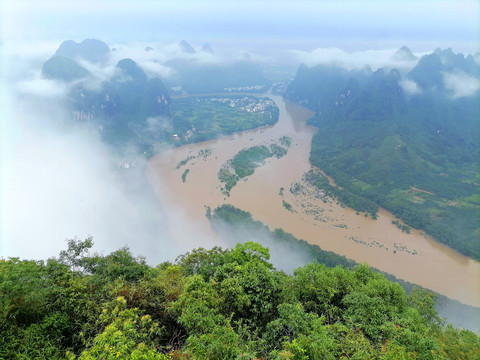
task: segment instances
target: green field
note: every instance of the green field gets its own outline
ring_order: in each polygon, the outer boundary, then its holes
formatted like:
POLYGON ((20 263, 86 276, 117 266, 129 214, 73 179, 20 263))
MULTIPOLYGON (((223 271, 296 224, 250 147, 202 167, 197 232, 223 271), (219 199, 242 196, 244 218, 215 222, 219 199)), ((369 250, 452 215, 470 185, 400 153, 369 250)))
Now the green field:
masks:
POLYGON ((171 135, 177 135, 175 143, 181 145, 181 144, 204 141, 222 136, 263 126, 272 125, 278 121, 279 113, 279 109, 272 100, 266 97, 245 96, 221 95, 214 96, 200 96, 184 97, 173 99, 173 114, 174 134, 171 135))

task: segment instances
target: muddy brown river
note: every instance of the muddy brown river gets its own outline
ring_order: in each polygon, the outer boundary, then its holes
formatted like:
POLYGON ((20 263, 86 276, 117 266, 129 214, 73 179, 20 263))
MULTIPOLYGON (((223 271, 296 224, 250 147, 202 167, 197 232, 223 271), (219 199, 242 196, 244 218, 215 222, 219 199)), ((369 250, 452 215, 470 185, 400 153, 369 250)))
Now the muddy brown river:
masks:
POLYGON ((207 205, 213 209, 222 204, 228 203, 251 213, 255 220, 261 221, 272 229, 280 228, 305 241, 359 262, 366 262, 372 266, 402 279, 425 287, 467 304, 480 307, 480 263, 457 252, 435 241, 421 232, 413 229, 410 234, 404 233, 391 222, 397 218, 385 210, 379 210, 378 220, 373 220, 335 203, 332 199, 324 198, 302 181, 303 174, 312 168, 308 160, 312 137, 316 129, 306 125, 305 121, 312 113, 308 110, 288 102, 277 96, 270 96, 280 108, 279 121, 274 126, 247 131, 210 141, 183 146, 159 154, 149 162, 148 176, 168 213, 168 230, 182 252, 191 250, 192 246, 207 246, 222 245, 221 239, 211 230, 206 214, 207 205), (249 177, 238 182, 228 198, 222 193, 217 175, 219 168, 242 149, 261 144, 270 144, 285 134, 293 140, 286 156, 279 159, 270 158, 249 177), (303 190, 294 194, 289 189, 295 184, 303 190), (287 201, 292 207, 289 212, 282 204, 287 201), (178 163, 190 157, 186 164, 177 168, 178 163), (188 169, 184 182, 181 175, 188 169), (198 155, 203 150, 206 154, 198 155))

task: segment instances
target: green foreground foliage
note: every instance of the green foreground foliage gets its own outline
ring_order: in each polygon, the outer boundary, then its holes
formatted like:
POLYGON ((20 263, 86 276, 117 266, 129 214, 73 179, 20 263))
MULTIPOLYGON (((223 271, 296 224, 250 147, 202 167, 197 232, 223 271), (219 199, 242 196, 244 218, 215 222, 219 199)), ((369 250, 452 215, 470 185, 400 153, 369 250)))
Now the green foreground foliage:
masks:
POLYGON ((431 295, 419 289, 407 296, 401 287, 363 265, 358 265, 352 270, 341 267, 330 268, 315 262, 296 269, 292 275, 276 270, 269 261, 269 250, 257 243, 247 242, 226 250, 216 247, 210 250, 198 249, 180 256, 174 263, 166 262, 151 268, 142 257, 134 257, 126 247, 104 256, 89 253, 93 240, 70 240, 68 250, 62 252, 59 258, 46 261, 21 260, 16 258, 0 261, 0 358, 7 359, 312 359, 480 359, 480 337, 472 332, 442 326, 435 312, 431 295))
MULTIPOLYGON (((236 243, 242 243, 251 239, 270 249, 272 263, 285 272, 292 273, 296 268, 315 261, 330 267, 341 266, 348 269, 352 269, 359 264, 345 257, 330 251, 323 250, 318 246, 299 239, 279 228, 271 230, 263 223, 253 219, 251 213, 247 212, 228 204, 213 209, 207 208, 207 216, 210 220, 212 227, 228 247, 234 247, 236 243)), ((441 294, 434 293, 435 307, 439 316, 459 327, 478 332, 480 321, 480 308, 467 305, 451 299, 441 294)), ((390 274, 381 272, 388 280, 400 284, 408 294, 419 286, 397 278, 390 274)))

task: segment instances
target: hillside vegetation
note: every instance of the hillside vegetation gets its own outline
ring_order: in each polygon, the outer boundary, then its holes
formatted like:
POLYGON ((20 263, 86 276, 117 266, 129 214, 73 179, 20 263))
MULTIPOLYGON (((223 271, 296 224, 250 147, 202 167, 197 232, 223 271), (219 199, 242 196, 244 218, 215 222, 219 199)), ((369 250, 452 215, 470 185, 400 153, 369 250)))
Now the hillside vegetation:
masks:
POLYGON ((146 264, 143 258, 133 256, 126 247, 105 256, 88 254, 93 240, 69 240, 69 247, 58 258, 42 261, 12 259, 0 260, 0 358, 15 359, 222 359, 479 359, 480 338, 472 332, 442 326, 435 312, 431 294, 417 289, 407 296, 400 285, 390 282, 382 275, 369 269, 367 265, 358 265, 353 270, 314 263, 296 269, 291 276, 276 270, 269 261, 269 250, 256 243, 248 242, 227 250, 216 247, 210 250, 198 249, 178 257, 174 263, 166 262, 153 267, 146 264))
MULTIPOLYGON (((352 269, 359 264, 345 257, 299 239, 280 228, 271 230, 263 223, 253 219, 252 214, 228 204, 224 204, 214 209, 207 209, 207 215, 214 230, 228 247, 233 247, 238 243, 243 243, 252 239, 270 250, 271 262, 279 269, 291 274, 297 268, 315 261, 332 268, 340 265, 348 269, 352 269)), ((467 305, 434 292, 435 302, 435 308, 441 318, 457 326, 476 332, 480 331, 480 308, 467 305)), ((399 284, 404 288, 407 294, 419 286, 400 279, 376 269, 371 268, 382 273, 389 280, 399 284)))
MULTIPOLYGON (((453 53, 450 49, 436 52, 420 59, 415 68, 407 73, 381 69, 373 72, 368 69, 350 72, 330 66, 300 67, 295 80, 289 86, 286 96, 318 112, 308 123, 319 128, 312 141, 311 162, 333 177, 337 185, 347 191, 349 206, 373 213, 377 204, 389 210, 411 227, 422 229, 439 241, 475 259, 480 259, 479 178, 480 91, 462 92, 452 84, 453 79, 479 79, 480 67, 473 58, 453 53)), ((321 186, 321 179, 315 182, 321 186)))

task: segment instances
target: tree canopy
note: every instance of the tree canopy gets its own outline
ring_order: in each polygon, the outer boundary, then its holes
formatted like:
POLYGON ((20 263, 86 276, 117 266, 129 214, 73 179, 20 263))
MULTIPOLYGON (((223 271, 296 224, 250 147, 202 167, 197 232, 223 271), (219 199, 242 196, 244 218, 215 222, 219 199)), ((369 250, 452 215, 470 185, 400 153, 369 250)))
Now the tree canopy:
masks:
POLYGON ((269 250, 257 243, 247 242, 230 248, 197 249, 180 256, 173 262, 166 262, 153 267, 146 264, 143 258, 133 256, 126 247, 104 256, 89 253, 93 243, 90 238, 85 240, 72 239, 59 257, 45 261, 21 260, 13 257, 0 262, 0 358, 13 359, 238 359, 480 359, 480 337, 474 333, 444 325, 434 310, 432 295, 424 290, 416 290, 407 296, 402 287, 362 264, 351 270, 339 266, 330 269, 317 261, 296 269, 292 275, 276 270, 269 260, 269 250))

